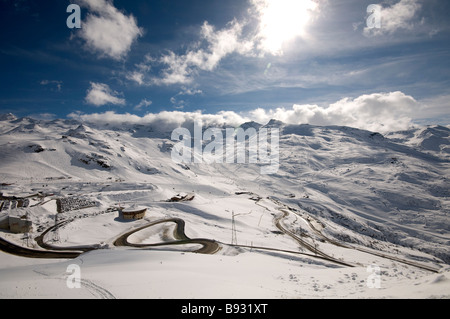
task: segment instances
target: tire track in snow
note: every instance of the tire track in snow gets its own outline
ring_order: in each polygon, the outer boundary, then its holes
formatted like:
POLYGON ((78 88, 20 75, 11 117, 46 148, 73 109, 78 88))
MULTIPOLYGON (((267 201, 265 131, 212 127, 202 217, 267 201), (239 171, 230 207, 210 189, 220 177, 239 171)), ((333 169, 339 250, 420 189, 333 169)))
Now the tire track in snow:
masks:
POLYGON ((94 296, 98 296, 101 299, 116 299, 114 295, 106 289, 100 286, 89 280, 85 279, 80 279, 80 281, 81 285, 90 291, 94 296))

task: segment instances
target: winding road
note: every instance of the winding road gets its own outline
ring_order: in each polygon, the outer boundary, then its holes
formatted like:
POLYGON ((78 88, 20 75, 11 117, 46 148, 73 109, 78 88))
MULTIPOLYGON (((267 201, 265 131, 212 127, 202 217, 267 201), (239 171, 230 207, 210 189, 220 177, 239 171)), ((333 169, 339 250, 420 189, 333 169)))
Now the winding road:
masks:
POLYGON ((114 245, 117 246, 125 246, 139 248, 148 248, 166 246, 179 245, 194 244, 198 244, 203 245, 201 249, 194 251, 195 253, 206 254, 213 254, 219 251, 221 247, 218 242, 208 239, 191 239, 186 236, 185 231, 185 221, 181 219, 177 218, 172 218, 170 219, 156 221, 141 227, 133 230, 124 234, 115 240, 114 245), (128 238, 135 233, 150 227, 160 224, 171 222, 176 223, 176 227, 174 231, 174 237, 178 240, 166 242, 151 244, 134 244, 129 242, 128 238))
MULTIPOLYGON (((316 246, 309 243, 287 229, 282 224, 282 220, 288 217, 290 213, 292 213, 301 218, 306 222, 312 231, 324 241, 339 247, 356 250, 376 256, 392 260, 412 266, 432 272, 436 273, 440 272, 438 268, 424 264, 387 254, 382 252, 371 250, 367 248, 359 246, 353 246, 336 241, 325 236, 321 231, 316 228, 310 220, 310 216, 306 219, 299 215, 295 210, 284 204, 275 200, 271 199, 273 203, 277 204, 280 207, 278 208, 284 215, 275 219, 276 226, 284 233, 290 236, 298 242, 302 246, 314 253, 330 261, 340 262, 342 265, 353 266, 329 256, 318 250, 316 246)), ((266 206, 260 205, 258 200, 257 204, 262 207, 266 206)))
POLYGON ((283 215, 276 218, 275 220, 275 224, 278 229, 284 233, 288 235, 298 242, 301 246, 312 252, 315 256, 319 256, 324 259, 335 263, 350 267, 354 267, 355 266, 340 260, 339 260, 319 250, 316 245, 310 243, 300 237, 291 231, 286 228, 282 225, 282 220, 289 216, 289 212, 285 210, 281 210, 283 213, 283 215))
MULTIPOLYGON (((118 247, 124 246, 138 248, 146 248, 181 245, 196 244, 203 246, 200 249, 193 251, 194 253, 205 254, 214 254, 222 248, 219 242, 209 239, 198 238, 194 239, 190 239, 185 233, 185 221, 178 218, 173 218, 155 221, 141 227, 132 230, 120 236, 114 241, 114 245, 118 247), (151 244, 139 244, 131 243, 127 240, 133 234, 150 227, 160 224, 170 222, 175 223, 176 227, 173 236, 177 240, 151 244)), ((45 230, 42 234, 35 238, 36 242, 43 250, 30 249, 10 242, 0 237, 0 250, 18 256, 32 258, 46 258, 51 259, 55 258, 68 259, 73 259, 85 252, 100 249, 100 245, 88 245, 68 247, 61 247, 49 244, 44 240, 46 235, 50 232, 56 229, 65 226, 73 220, 65 220, 45 230)))

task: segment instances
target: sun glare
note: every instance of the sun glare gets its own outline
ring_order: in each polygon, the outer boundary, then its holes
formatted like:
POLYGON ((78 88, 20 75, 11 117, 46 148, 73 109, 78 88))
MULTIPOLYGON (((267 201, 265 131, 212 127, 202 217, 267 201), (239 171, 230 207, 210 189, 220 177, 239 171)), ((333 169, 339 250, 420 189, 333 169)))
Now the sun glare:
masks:
POLYGON ((288 41, 297 37, 305 35, 305 29, 311 19, 313 11, 317 9, 317 3, 311 0, 252 0, 260 15, 260 35, 262 36, 264 49, 274 54, 281 54, 283 44, 288 41))

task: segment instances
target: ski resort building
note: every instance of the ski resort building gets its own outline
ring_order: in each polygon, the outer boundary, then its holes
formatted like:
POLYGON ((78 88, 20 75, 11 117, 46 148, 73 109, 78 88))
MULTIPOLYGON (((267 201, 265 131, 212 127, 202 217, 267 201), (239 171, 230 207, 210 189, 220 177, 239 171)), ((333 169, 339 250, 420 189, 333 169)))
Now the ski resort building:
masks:
POLYGON ((122 209, 121 212, 123 218, 127 220, 136 220, 143 219, 145 216, 147 209, 147 208, 136 206, 134 205, 127 208, 122 209))
POLYGON ((18 233, 26 233, 31 231, 32 227, 32 221, 28 220, 29 219, 25 216, 9 216, 9 227, 10 231, 17 234, 18 233))
POLYGON ((187 194, 181 195, 183 194, 179 194, 175 196, 168 200, 166 201, 169 202, 179 202, 192 201, 195 197, 195 195, 193 194, 187 194))
POLYGON ((26 215, 18 216, 11 215, 5 214, 1 214, 0 217, 0 229, 2 229, 10 231, 17 234, 30 232, 32 228, 32 221, 28 219, 26 215))

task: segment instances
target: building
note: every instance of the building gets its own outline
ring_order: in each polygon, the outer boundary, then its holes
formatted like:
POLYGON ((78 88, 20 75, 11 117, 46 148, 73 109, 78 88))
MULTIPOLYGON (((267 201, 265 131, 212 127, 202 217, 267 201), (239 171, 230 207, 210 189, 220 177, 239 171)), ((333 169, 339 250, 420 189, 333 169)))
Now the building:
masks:
POLYGON ((147 209, 147 208, 142 207, 134 205, 127 208, 121 209, 121 211, 120 211, 124 219, 129 220, 136 220, 143 219, 145 216, 147 209))
POLYGON ((17 215, 17 212, 14 213, 16 214, 0 213, 0 229, 6 230, 16 234, 25 233, 31 232, 33 224, 29 219, 27 214, 17 215))
POLYGON ((28 220, 26 216, 9 216, 9 228, 11 232, 16 233, 26 233, 31 231, 32 227, 32 221, 28 220))
POLYGON ((193 194, 179 194, 175 196, 168 200, 166 201, 169 202, 179 202, 192 201, 195 197, 195 195, 193 194))
POLYGON ((9 230, 9 215, 6 213, 0 213, 0 229, 9 230))

